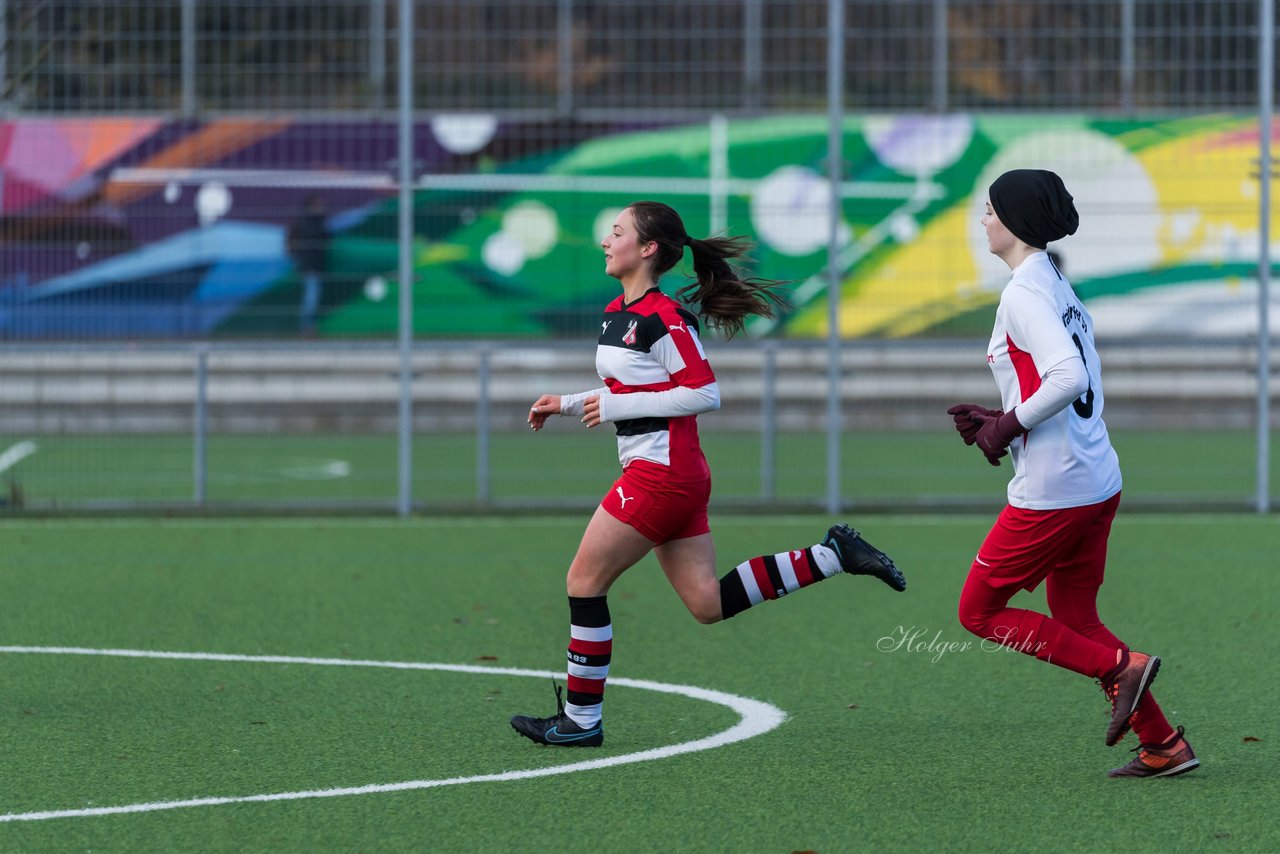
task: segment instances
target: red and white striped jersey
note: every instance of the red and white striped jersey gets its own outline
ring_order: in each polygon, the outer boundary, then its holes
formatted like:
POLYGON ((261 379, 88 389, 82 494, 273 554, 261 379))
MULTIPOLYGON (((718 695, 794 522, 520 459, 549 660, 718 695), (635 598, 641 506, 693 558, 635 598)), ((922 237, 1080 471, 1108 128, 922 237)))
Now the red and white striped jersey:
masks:
MULTIPOLYGON (((604 309, 595 365, 610 394, 620 396, 646 392, 660 392, 680 387, 698 389, 715 384, 715 377, 699 339, 697 318, 680 303, 654 287, 629 305, 621 295, 604 309)), ((694 481, 709 478, 709 469, 699 441, 695 414, 663 417, 637 417, 616 421, 619 456, 623 468, 633 464, 661 466, 660 476, 679 481, 694 481)))
POLYGON ((988 362, 1001 393, 1004 411, 1010 411, 1037 393, 1046 374, 1069 360, 1082 360, 1089 390, 1034 426, 1009 447, 1015 474, 1008 486, 1008 503, 1014 507, 1037 510, 1058 509, 1101 503, 1120 491, 1122 482, 1119 464, 1102 417, 1104 401, 1100 363, 1095 346, 1092 318, 1046 254, 1039 251, 1017 267, 1002 293, 987 353, 988 362))

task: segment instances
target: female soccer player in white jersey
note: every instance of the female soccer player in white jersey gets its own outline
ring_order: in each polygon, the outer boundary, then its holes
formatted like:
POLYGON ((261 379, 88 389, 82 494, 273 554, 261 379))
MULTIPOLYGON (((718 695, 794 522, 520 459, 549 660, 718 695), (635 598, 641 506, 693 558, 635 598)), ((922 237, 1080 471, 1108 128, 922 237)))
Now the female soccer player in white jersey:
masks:
POLYGON ((1095 601, 1104 576, 1108 537, 1120 499, 1122 475, 1103 420, 1104 393, 1092 319, 1045 250, 1047 243, 1075 233, 1079 216, 1060 176, 1048 171, 1023 169, 1004 173, 990 186, 983 224, 991 252, 1006 262, 1013 274, 1001 297, 986 357, 1002 395, 1003 409, 989 410, 974 404, 959 404, 948 409, 966 444, 976 444, 993 466, 1009 454, 1015 471, 1007 489, 1008 502, 975 557, 959 600, 959 621, 972 633, 1100 681, 1113 706, 1105 743, 1113 746, 1132 727, 1141 741, 1135 760, 1108 773, 1114 777, 1170 776, 1192 770, 1199 764, 1180 727, 1174 732, 1148 688, 1158 672, 1159 658, 1131 650, 1100 622, 1095 601), (1044 580, 1050 616, 1006 606, 1018 589, 1032 590, 1044 580))
POLYGON ((743 279, 727 262, 748 250, 742 238, 691 239, 676 211, 659 202, 639 201, 621 211, 603 242, 606 274, 620 281, 623 293, 604 309, 595 365, 606 386, 575 394, 543 394, 531 407, 527 423, 538 431, 552 414, 579 416, 586 427, 615 424, 622 472, 590 520, 567 574, 570 620, 566 703, 562 703, 557 685, 557 714, 546 718, 517 715, 510 722, 518 733, 546 745, 597 746, 604 740, 600 713, 613 642, 607 594, 614 581, 651 551, 678 595, 699 623, 716 623, 762 602, 775 599, 840 572, 872 575, 900 592, 907 583, 892 561, 845 524, 833 526, 820 544, 749 559, 719 579, 707 514, 711 476, 699 443, 696 416, 719 408, 719 389, 699 337, 699 317, 733 336, 750 315, 773 316, 781 303, 776 282, 743 279), (696 279, 677 294, 698 307, 697 315, 658 288, 659 279, 685 256, 690 250, 696 279))

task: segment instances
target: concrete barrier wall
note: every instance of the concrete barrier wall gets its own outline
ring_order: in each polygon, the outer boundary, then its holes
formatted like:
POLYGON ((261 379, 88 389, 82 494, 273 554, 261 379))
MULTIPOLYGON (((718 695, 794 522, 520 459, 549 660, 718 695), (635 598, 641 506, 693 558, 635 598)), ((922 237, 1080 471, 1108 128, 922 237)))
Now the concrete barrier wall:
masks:
MULTIPOLYGON (((7 434, 172 433, 193 430, 199 351, 190 347, 0 349, 0 431, 7 434)), ((395 431, 399 385, 399 353, 391 345, 219 345, 206 349, 208 427, 219 432, 395 431)), ((592 344, 556 345, 499 342, 420 345, 412 357, 415 430, 422 431, 475 430, 483 389, 487 388, 489 424, 494 430, 523 429, 528 405, 541 393, 582 391, 598 385, 592 344)), ((1256 347, 1249 344, 1140 344, 1120 342, 1100 345, 1107 393, 1106 418, 1112 426, 1181 429, 1216 426, 1250 427, 1256 416, 1256 347)), ((849 342, 841 352, 841 395, 847 428, 935 429, 949 404, 963 400, 996 405, 996 390, 985 362, 985 340, 936 343, 849 342)), ((828 349, 808 344, 756 343, 708 346, 725 402, 715 421, 717 429, 758 431, 772 373, 777 425, 782 430, 822 429, 826 415, 828 349)), ((1280 391, 1280 358, 1273 357, 1271 399, 1280 391)))

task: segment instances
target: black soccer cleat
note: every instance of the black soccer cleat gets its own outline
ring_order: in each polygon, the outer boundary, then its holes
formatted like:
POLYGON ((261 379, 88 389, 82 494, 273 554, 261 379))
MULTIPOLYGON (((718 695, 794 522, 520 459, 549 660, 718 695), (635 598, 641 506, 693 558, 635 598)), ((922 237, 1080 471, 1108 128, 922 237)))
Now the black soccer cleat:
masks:
POLYGON ((840 562, 843 572, 856 575, 870 575, 879 579, 898 592, 905 591, 907 583, 905 578, 888 556, 870 544, 855 530, 848 525, 841 523, 831 527, 821 544, 835 552, 840 562))
POLYGON ((602 723, 598 721, 591 727, 585 729, 579 726, 565 713, 561 693, 561 687, 553 681, 556 694, 557 714, 551 717, 539 718, 523 715, 515 715, 509 721, 516 732, 537 743, 552 746, 581 747, 599 747, 603 741, 602 723))

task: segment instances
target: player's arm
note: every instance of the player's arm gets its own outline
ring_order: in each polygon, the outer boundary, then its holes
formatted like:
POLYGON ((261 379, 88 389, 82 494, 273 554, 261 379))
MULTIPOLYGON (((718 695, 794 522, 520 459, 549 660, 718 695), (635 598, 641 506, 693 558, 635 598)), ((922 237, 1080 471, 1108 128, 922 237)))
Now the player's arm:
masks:
MULTIPOLYGON (((697 387, 678 386, 664 391, 642 391, 619 395, 605 395, 600 397, 595 407, 596 423, 625 420, 644 417, 674 417, 694 415, 718 409, 720 405, 720 396, 717 383, 713 382, 697 387)), ((584 413, 584 424, 586 417, 589 413, 584 413)), ((588 409, 592 408, 588 401, 588 409)))
POLYGON ((606 387, 589 391, 566 395, 546 394, 539 397, 531 407, 527 420, 531 429, 537 431, 543 427, 547 418, 552 415, 583 415, 584 403, 588 398, 596 398, 607 393, 606 387))
POLYGON ((1088 378, 1080 352, 1064 328, 1053 305, 1028 288, 1014 286, 1007 289, 1002 297, 1009 337, 1013 344, 1028 354, 1039 371, 1040 386, 1029 397, 998 416, 976 416, 974 420, 979 424, 974 440, 991 465, 999 465, 999 458, 1005 455, 1005 449, 1016 439, 1059 412, 1088 390, 1088 378))
POLYGON ((1009 334, 1019 345, 1028 351, 1040 371, 1040 387, 1029 397, 1014 408, 1019 422, 1025 430, 1029 430, 1060 412, 1089 389, 1089 377, 1080 351, 1057 315, 1055 308, 1041 297, 1023 288, 1012 288, 1010 293, 1009 334))
POLYGON ((658 391, 642 391, 619 395, 601 396, 597 404, 598 412, 592 412, 590 401, 583 420, 591 426, 601 423, 647 417, 676 417, 702 414, 720 408, 719 387, 698 338, 696 320, 690 315, 684 313, 674 318, 652 317, 651 328, 644 330, 654 336, 649 354, 662 365, 675 385, 671 388, 658 391))
POLYGON ((1082 358, 1074 353, 1064 357, 1058 362, 1045 369, 1042 375, 1040 388, 1030 397, 1015 408, 1019 421, 1028 430, 1054 416, 1088 391, 1089 379, 1082 358))

